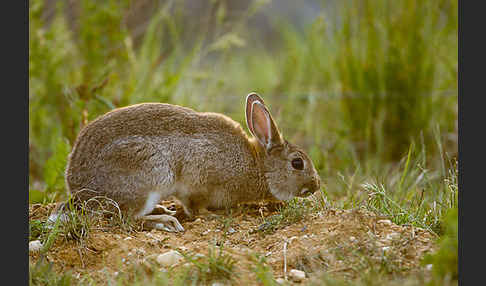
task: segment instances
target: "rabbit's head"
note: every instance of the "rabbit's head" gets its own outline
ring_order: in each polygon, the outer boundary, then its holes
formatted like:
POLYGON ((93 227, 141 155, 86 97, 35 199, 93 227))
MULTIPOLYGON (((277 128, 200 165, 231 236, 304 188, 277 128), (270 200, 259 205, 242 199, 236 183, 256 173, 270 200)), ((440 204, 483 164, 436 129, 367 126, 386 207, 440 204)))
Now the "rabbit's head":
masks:
POLYGON ((280 133, 270 113, 264 103, 263 99, 255 93, 251 93, 247 96, 246 103, 246 119, 248 128, 255 138, 261 154, 263 171, 268 185, 273 196, 280 200, 288 200, 296 196, 301 197, 305 197, 312 194, 320 188, 320 179, 310 158, 301 148, 286 141, 280 133))

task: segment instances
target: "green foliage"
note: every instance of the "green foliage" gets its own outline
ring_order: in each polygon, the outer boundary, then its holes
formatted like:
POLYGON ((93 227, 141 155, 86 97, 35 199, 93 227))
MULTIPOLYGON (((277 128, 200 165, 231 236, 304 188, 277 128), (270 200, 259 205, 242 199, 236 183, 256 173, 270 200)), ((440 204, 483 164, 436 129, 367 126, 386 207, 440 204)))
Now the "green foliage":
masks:
POLYGON ((258 227, 257 231, 267 234, 273 233, 277 230, 289 225, 299 222, 311 211, 312 206, 312 202, 305 200, 299 200, 298 198, 294 198, 286 203, 284 207, 278 209, 278 213, 269 217, 265 218, 264 223, 258 227))
POLYGON ((41 259, 35 264, 29 264, 29 285, 32 286, 36 285, 51 286, 68 286, 73 284, 74 279, 70 271, 61 273, 59 273, 53 270, 53 264, 42 259, 41 259))
POLYGON ((411 139, 416 138, 423 132, 431 129, 435 119, 443 123, 447 122, 437 110, 442 110, 443 100, 433 94, 441 89, 446 81, 453 81, 457 77, 457 73, 439 77, 442 66, 441 57, 453 55, 457 41, 450 41, 451 31, 444 31, 457 23, 457 10, 452 1, 418 1, 412 0, 391 4, 386 1, 361 1, 361 6, 355 1, 348 2, 352 8, 343 10, 342 30, 336 35, 337 41, 343 48, 339 50, 336 59, 340 76, 340 88, 344 95, 343 108, 346 117, 344 121, 350 124, 353 140, 366 142, 367 148, 393 159, 400 158, 411 139), (442 14, 446 14, 449 22, 443 23, 442 14))
POLYGON ((196 257, 188 253, 179 251, 190 264, 191 262, 191 266, 187 273, 185 271, 183 276, 186 283, 191 282, 192 285, 207 284, 213 281, 232 281, 238 274, 235 266, 237 262, 230 254, 224 252, 222 245, 216 250, 212 247, 208 247, 208 255, 203 257, 196 257))
POLYGON ((266 263, 265 257, 261 255, 257 254, 255 254, 251 256, 251 260, 254 262, 254 266, 250 269, 256 274, 257 281, 263 285, 266 286, 275 286, 280 285, 275 281, 271 268, 266 263))
POLYGON ((49 231, 49 230, 45 224, 46 223, 39 220, 30 220, 29 223, 29 241, 35 240, 40 239, 38 240, 44 241, 49 231))
POLYGON ((412 159, 412 144, 408 156, 402 160, 402 167, 385 174, 385 177, 379 177, 373 182, 365 182, 362 186, 366 194, 365 203, 367 208, 377 213, 387 216, 396 224, 410 224, 424 228, 439 235, 443 233, 444 216, 450 208, 457 208, 457 164, 454 162, 449 162, 448 171, 436 172, 430 171, 424 168, 425 163, 421 153, 412 159))
POLYGON ((432 285, 443 285, 445 281, 458 281, 458 209, 456 207, 448 210, 444 220, 444 226, 445 228, 443 236, 440 237, 438 241, 438 249, 435 253, 426 255, 423 261, 423 264, 432 264, 433 280, 429 283, 432 285))
POLYGON ((47 192, 56 194, 64 190, 65 186, 64 175, 64 171, 66 166, 67 160, 68 155, 71 149, 68 142, 62 138, 58 138, 55 146, 53 155, 46 161, 44 169, 44 180, 46 187, 47 192))

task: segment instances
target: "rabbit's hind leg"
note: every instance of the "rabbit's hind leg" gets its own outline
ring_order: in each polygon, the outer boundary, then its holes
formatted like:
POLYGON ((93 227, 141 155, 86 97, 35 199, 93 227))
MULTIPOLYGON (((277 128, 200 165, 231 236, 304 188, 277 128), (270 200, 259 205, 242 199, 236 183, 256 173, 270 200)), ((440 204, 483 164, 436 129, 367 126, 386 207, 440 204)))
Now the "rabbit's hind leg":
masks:
POLYGON ((145 227, 149 229, 155 229, 162 230, 170 232, 182 232, 185 230, 176 218, 170 215, 147 215, 139 218, 139 219, 144 220, 144 227, 145 227))

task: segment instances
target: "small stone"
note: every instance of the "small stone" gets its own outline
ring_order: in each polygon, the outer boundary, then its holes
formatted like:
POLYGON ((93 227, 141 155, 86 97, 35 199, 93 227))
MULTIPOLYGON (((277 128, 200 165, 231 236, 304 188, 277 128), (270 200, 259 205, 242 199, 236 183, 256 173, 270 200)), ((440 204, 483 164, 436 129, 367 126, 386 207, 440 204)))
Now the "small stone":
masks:
POLYGON ((236 232, 236 230, 235 230, 231 227, 230 226, 227 232, 227 234, 232 234, 236 232))
POLYGON ((126 241, 134 239, 131 237, 126 237, 124 240, 126 241))
POLYGON ((201 223, 202 219, 201 221, 201 218, 197 218, 194 222, 195 223, 201 223))
POLYGON ((349 239, 352 243, 353 242, 357 241, 356 237, 352 236, 350 236, 349 239))
POLYGON ((165 253, 158 255, 156 259, 157 263, 162 266, 168 267, 173 265, 177 263, 184 258, 183 257, 183 256, 176 251, 172 250, 165 253))
POLYGON ((138 256, 143 256, 147 253, 146 252, 144 249, 140 248, 138 249, 136 249, 135 252, 138 256))
POLYGON ((393 223, 389 220, 385 219, 386 220, 378 220, 377 223, 389 226, 390 225, 393 223))
POLYGON ((389 240, 396 240, 400 238, 400 234, 395 232, 393 232, 391 233, 387 235, 386 234, 386 239, 389 240))
POLYGON ((427 264, 425 267, 426 269, 430 271, 433 267, 433 265, 431 264, 427 264))
POLYGON ((213 286, 225 286, 225 284, 221 282, 214 282, 210 285, 213 286))
POLYGON ((305 273, 306 272, 295 269, 291 269, 289 273, 289 278, 295 282, 300 282, 304 280, 305 278, 305 273))
POLYGON ((201 234, 204 235, 208 234, 208 233, 212 230, 209 229, 205 231, 201 234))
POLYGON ((286 282, 287 281, 283 278, 277 278, 275 281, 279 284, 285 284, 286 282))
POLYGON ((42 247, 42 242, 41 244, 40 240, 33 240, 35 241, 30 241, 29 244, 29 252, 34 252, 32 253, 39 252, 42 247))

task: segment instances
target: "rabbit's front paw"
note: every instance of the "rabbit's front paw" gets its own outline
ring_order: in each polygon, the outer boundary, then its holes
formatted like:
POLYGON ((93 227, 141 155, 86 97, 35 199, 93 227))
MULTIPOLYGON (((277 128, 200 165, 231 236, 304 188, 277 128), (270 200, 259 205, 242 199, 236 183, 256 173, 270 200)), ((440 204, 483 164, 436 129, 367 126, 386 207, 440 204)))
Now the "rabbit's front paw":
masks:
POLYGON ((157 204, 152 212, 152 214, 167 214, 171 216, 174 216, 176 214, 176 210, 172 210, 168 208, 163 205, 157 204))
POLYGON ((147 215, 140 218, 145 221, 143 226, 149 229, 155 229, 162 230, 170 232, 182 232, 185 230, 184 229, 177 219, 177 218, 174 217, 169 215, 147 215))

